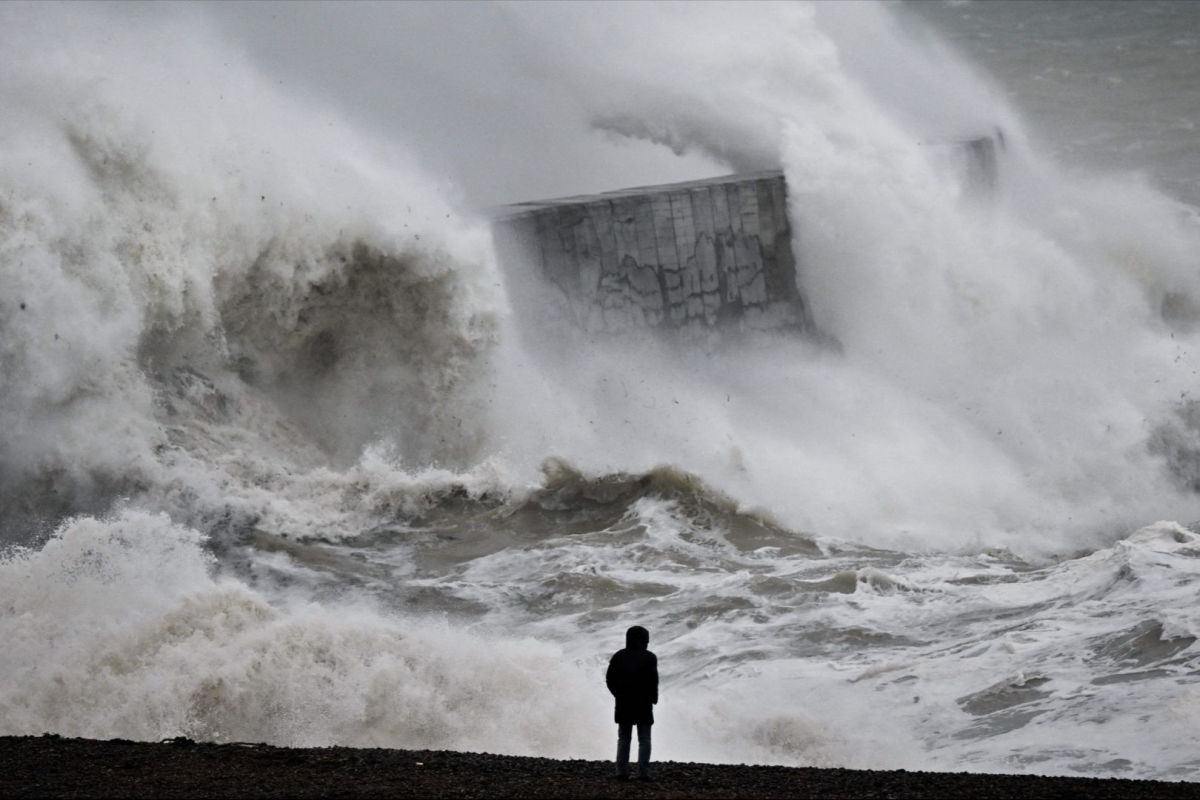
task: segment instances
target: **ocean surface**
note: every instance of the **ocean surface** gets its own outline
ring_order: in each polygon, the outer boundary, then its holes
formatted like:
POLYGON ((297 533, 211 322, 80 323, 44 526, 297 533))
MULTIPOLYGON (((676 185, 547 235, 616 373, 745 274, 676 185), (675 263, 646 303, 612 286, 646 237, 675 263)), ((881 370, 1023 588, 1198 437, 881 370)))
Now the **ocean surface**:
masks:
POLYGON ((649 627, 662 674, 654 757, 675 760, 1196 779, 1200 758, 1200 3, 939 2, 764 5, 13 5, 0 16, 0 733, 449 749, 567 757, 611 758, 615 738, 602 670, 632 623, 649 627), (497 263, 485 209, 499 203, 775 167, 786 170, 799 283, 822 339, 782 334, 689 346, 645 336, 590 337, 510 298, 506 282, 526 265, 497 263), (964 186, 945 145, 979 136, 1002 136, 994 185, 982 193, 964 186), (406 100, 372 102, 369 88, 406 100))

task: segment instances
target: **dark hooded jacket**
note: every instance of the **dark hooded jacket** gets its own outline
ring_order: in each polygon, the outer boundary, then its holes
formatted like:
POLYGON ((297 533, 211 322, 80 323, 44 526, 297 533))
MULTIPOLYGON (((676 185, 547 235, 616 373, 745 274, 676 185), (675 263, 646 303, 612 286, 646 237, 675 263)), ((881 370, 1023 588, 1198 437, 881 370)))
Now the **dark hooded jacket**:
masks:
POLYGON ((658 702, 658 686, 657 657, 648 650, 649 633, 645 628, 634 626, 626 632, 626 647, 612 655, 606 674, 606 685, 615 698, 615 722, 619 724, 633 724, 654 723, 652 706, 658 702))

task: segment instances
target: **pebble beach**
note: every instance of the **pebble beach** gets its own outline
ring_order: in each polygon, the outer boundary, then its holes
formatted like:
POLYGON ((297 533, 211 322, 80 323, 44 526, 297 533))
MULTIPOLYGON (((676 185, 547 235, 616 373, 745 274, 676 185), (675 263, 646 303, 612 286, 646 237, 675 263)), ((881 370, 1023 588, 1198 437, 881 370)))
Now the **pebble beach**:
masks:
POLYGON ((0 797, 208 798, 238 797, 285 798, 826 798, 941 798, 1002 800, 1006 798, 1200 798, 1200 784, 1186 782, 899 771, 875 771, 665 762, 656 765, 652 782, 615 780, 610 762, 435 751, 341 748, 288 749, 259 744, 207 744, 179 738, 158 743, 71 739, 50 735, 38 737, 0 737, 0 797))

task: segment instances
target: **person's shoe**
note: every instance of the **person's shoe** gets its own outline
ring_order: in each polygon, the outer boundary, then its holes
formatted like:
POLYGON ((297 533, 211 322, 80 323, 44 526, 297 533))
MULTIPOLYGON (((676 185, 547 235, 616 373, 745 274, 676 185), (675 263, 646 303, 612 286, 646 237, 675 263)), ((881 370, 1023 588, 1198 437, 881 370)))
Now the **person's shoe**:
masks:
POLYGON ((618 774, 615 776, 615 780, 624 782, 629 780, 629 775, 618 774))
POLYGON ((654 779, 649 775, 640 775, 638 778, 639 781, 644 782, 652 782, 654 779))

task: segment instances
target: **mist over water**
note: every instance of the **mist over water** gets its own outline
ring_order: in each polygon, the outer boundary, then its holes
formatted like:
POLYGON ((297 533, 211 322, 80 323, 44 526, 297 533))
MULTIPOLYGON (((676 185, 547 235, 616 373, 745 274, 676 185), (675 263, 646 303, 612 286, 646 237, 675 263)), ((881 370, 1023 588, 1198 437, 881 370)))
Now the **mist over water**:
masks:
MULTIPOLYGON (((598 675, 628 624, 646 624, 665 673, 656 758, 1188 778, 1195 769, 1197 533, 1200 437, 1195 404, 1200 232, 1194 208, 1147 177, 1064 166, 1014 97, 901 7, 862 4, 680 5, 600 4, 3 7, 0 11, 0 423, 0 536, 9 545, 0 568, 0 715, 9 733, 447 748, 606 758, 610 711, 598 675), (691 347, 629 335, 597 340, 507 292, 531 266, 497 263, 484 208, 502 202, 766 168, 785 169, 800 288, 822 337, 771 336, 691 347), (984 191, 965 180, 959 142, 981 136, 1002 138, 996 183, 984 191)), ((921 6, 935 22, 959 11, 921 6)))

